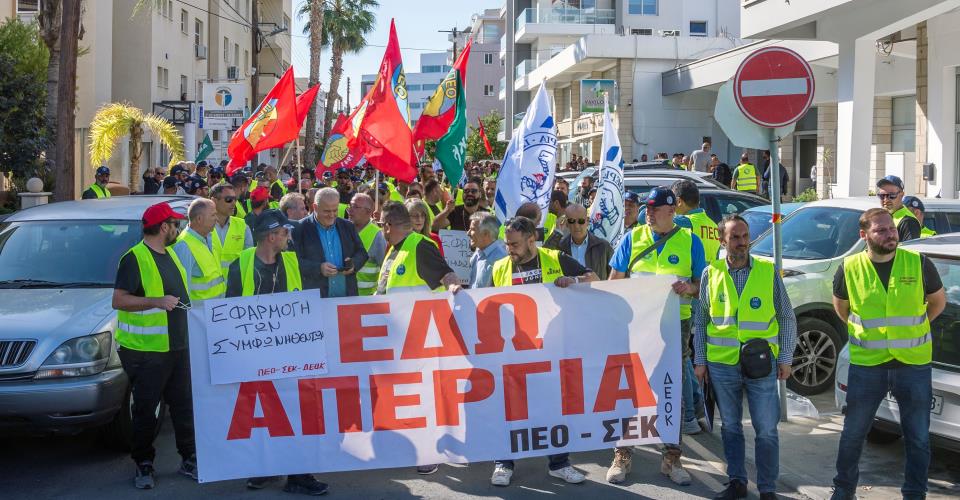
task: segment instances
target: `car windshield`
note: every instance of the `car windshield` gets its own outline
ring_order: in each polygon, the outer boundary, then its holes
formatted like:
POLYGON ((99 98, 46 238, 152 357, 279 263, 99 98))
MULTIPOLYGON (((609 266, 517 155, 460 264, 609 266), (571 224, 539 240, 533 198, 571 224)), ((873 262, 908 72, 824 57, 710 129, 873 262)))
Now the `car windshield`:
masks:
POLYGON ((932 260, 939 272, 946 294, 946 306, 942 314, 935 319, 931 325, 933 340, 933 362, 941 367, 960 372, 960 260, 949 258, 934 257, 932 260))
MULTIPOLYGON (((811 260, 829 259, 844 255, 859 239, 859 219, 861 212, 857 210, 822 206, 799 209, 782 222, 782 257, 788 259, 811 260)), ((753 245, 752 253, 764 256, 773 256, 773 232, 768 232, 753 245)))
POLYGON ((770 212, 756 211, 746 211, 740 214, 747 222, 749 226, 750 236, 750 240, 754 242, 757 238, 772 226, 772 216, 770 212))
POLYGON ((120 257, 143 236, 140 222, 120 221, 30 221, 0 223, 0 288, 113 287, 120 257))

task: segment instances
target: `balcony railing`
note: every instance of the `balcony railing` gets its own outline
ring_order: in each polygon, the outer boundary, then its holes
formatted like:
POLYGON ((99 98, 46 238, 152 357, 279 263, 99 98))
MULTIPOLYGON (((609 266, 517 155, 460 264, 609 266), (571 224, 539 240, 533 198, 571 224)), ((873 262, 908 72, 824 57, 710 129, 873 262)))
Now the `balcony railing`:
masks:
POLYGON ((537 62, 531 59, 526 60, 522 61, 516 66, 515 71, 515 79, 520 78, 528 74, 534 70, 537 66, 537 62))
POLYGON ((615 9, 583 9, 571 7, 559 7, 550 9, 542 9, 532 8, 524 9, 517 18, 515 24, 515 30, 520 31, 525 24, 615 24, 615 9))

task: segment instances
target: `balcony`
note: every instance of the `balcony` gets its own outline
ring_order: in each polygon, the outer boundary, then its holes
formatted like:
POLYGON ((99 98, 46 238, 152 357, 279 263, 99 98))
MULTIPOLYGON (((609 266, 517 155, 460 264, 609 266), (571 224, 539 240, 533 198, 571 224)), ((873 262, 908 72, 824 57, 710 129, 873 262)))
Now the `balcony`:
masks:
POLYGON ((615 9, 586 9, 557 7, 550 9, 527 8, 522 11, 515 21, 515 42, 528 43, 540 35, 569 35, 580 36, 592 33, 614 33, 615 9))
POLYGON ((533 71, 537 66, 537 62, 531 59, 527 59, 520 62, 515 68, 515 79, 521 78, 533 71))

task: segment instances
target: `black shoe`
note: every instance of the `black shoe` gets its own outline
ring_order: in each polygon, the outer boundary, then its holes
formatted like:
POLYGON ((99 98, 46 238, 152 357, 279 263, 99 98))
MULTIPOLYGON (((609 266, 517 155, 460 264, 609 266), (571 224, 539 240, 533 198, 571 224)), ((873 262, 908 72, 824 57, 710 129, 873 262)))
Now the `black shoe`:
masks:
POLYGON ((760 500, 778 500, 778 496, 773 492, 767 492, 763 493, 760 493, 760 497, 759 495, 760 500))
POLYGON ((429 475, 437 472, 439 468, 439 464, 433 464, 429 465, 425 465, 417 466, 416 469, 417 474, 422 475, 429 475))
POLYGON ((266 476, 264 477, 259 477, 249 478, 246 483, 246 487, 249 489, 256 490, 262 489, 271 483, 279 480, 279 476, 266 476))
POLYGON ((135 478, 135 487, 138 489, 153 489, 155 486, 155 481, 153 463, 152 461, 144 461, 136 465, 137 467, 135 478))
POLYGON ((727 488, 712 498, 715 500, 733 500, 745 498, 747 497, 747 486, 744 482, 737 480, 732 480, 727 483, 727 488))
POLYGON ((314 496, 318 496, 326 494, 328 490, 328 485, 318 480, 311 474, 288 475, 286 484, 283 489, 284 492, 308 495, 314 496))
POLYGON ((191 455, 191 456, 183 460, 178 470, 178 473, 194 480, 198 480, 196 457, 195 455, 191 455))
POLYGON ((831 500, 855 500, 858 498, 854 495, 844 490, 834 487, 831 497, 831 500))

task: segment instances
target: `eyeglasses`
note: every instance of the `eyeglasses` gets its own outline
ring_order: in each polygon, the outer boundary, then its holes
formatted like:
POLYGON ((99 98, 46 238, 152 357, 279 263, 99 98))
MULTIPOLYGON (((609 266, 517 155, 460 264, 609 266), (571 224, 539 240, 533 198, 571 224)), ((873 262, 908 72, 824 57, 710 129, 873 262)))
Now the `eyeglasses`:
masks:
POLYGON ((582 219, 567 219, 567 222, 570 224, 583 225, 587 223, 589 219, 580 218, 582 219))
POLYGON ((881 192, 877 194, 878 198, 882 200, 889 199, 895 199, 901 192, 898 191, 897 193, 891 193, 893 194, 881 192))

